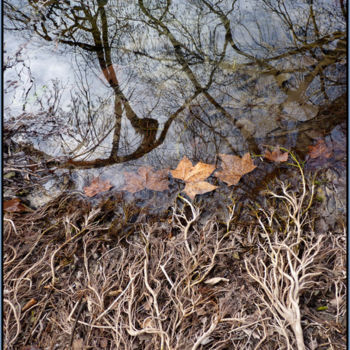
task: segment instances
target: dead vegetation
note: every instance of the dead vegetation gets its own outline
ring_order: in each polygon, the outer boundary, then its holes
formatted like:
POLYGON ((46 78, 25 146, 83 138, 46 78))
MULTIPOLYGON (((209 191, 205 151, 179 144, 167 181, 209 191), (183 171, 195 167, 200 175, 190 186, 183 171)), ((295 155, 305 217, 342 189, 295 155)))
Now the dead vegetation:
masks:
POLYGON ((4 349, 248 349, 345 349, 346 289, 346 267, 345 232, 315 233, 312 213, 313 182, 306 180, 300 167, 300 186, 296 189, 282 181, 266 194, 266 205, 249 209, 256 222, 246 227, 238 226, 234 203, 227 207, 225 220, 219 219, 215 212, 203 218, 204 209, 180 196, 175 204, 171 215, 160 218, 139 215, 133 223, 131 208, 121 210, 122 203, 115 198, 96 205, 74 194, 62 196, 43 208, 31 213, 6 215, 4 219, 3 274, 4 278, 3 329, 4 349))

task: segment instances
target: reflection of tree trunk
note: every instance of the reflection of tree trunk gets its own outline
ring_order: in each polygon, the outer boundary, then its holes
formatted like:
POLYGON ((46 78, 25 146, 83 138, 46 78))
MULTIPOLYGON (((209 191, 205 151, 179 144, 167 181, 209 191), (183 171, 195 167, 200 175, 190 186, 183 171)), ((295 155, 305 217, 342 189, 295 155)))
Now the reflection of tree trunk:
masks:
MULTIPOLYGON (((67 27, 62 30, 55 20, 55 19, 43 13, 42 20, 39 27, 36 22, 33 25, 33 31, 45 40, 50 41, 55 40, 69 46, 82 48, 85 51, 95 54, 99 65, 109 87, 113 89, 114 99, 114 127, 111 151, 110 156, 106 159, 98 159, 91 161, 76 161, 72 159, 63 164, 57 161, 50 160, 49 166, 69 167, 69 166, 90 168, 95 167, 100 167, 139 158, 161 144, 164 140, 167 132, 172 122, 176 117, 188 104, 194 98, 199 95, 197 91, 168 119, 158 139, 156 137, 159 125, 157 119, 147 118, 140 118, 135 112, 129 102, 128 98, 123 94, 112 59, 112 49, 110 41, 110 31, 105 8, 109 0, 102 0, 97 2, 98 8, 95 12, 93 4, 87 4, 82 1, 77 5, 72 7, 66 2, 54 2, 55 9, 67 13, 68 17, 73 21, 73 25, 68 26, 66 22, 62 22, 67 27), (127 117, 137 134, 142 136, 141 142, 136 151, 126 156, 118 156, 120 145, 121 124, 123 117, 127 117), (73 35, 80 31, 92 36, 92 43, 84 43, 81 37, 73 35), (49 22, 57 31, 61 30, 60 34, 54 39, 46 26, 46 21, 49 22)), ((28 18, 25 13, 15 8, 10 4, 6 2, 7 6, 15 13, 20 12, 23 18, 21 22, 26 23, 28 18)), ((30 5, 40 13, 40 9, 34 4, 30 2, 30 5)), ((53 17, 57 16, 55 11, 53 17)))
POLYGON ((118 153, 121 129, 122 111, 122 105, 119 97, 115 95, 114 110, 115 120, 113 138, 112 142, 112 146, 110 156, 112 158, 116 158, 118 153))
POLYGON ((98 12, 93 20, 90 21, 92 25, 92 33, 97 50, 96 51, 99 64, 107 82, 114 92, 114 106, 115 124, 111 151, 109 159, 116 161, 121 158, 118 156, 121 128, 121 124, 123 113, 123 111, 137 133, 142 136, 142 141, 138 148, 133 154, 145 154, 156 143, 156 136, 158 129, 158 121, 150 118, 139 118, 131 106, 127 98, 120 89, 120 86, 114 66, 112 62, 111 53, 111 47, 109 42, 108 29, 108 22, 104 6, 105 6, 107 2, 100 2, 99 5, 98 12), (99 13, 101 21, 101 32, 97 25, 97 17, 99 13))

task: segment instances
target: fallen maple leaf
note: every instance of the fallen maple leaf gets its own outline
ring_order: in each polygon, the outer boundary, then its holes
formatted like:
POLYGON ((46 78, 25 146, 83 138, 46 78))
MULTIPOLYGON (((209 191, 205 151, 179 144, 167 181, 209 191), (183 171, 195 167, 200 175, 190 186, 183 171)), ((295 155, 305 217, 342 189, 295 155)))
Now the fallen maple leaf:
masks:
POLYGON ((312 146, 308 146, 309 150, 309 154, 310 158, 317 158, 319 157, 330 158, 332 154, 331 149, 330 151, 323 139, 319 139, 316 144, 317 145, 312 146))
POLYGON ((246 153, 242 158, 232 155, 222 154, 218 154, 222 160, 222 169, 224 170, 215 173, 215 176, 230 186, 238 183, 240 179, 243 175, 252 171, 256 168, 251 158, 249 153, 246 153))
POLYGON ((204 180, 211 175, 211 174, 215 169, 214 165, 199 162, 194 167, 192 163, 185 155, 180 162, 175 170, 170 170, 173 177, 184 181, 186 184, 184 191, 189 197, 193 200, 197 194, 203 194, 212 191, 218 187, 211 184, 205 181, 204 180))
POLYGON ((211 174, 215 169, 214 165, 199 162, 194 167, 191 162, 185 155, 179 163, 176 169, 171 171, 172 177, 180 179, 186 182, 193 182, 200 181, 204 180, 211 175, 211 174))
POLYGON ((18 198, 14 198, 10 200, 8 200, 3 202, 3 207, 4 211, 9 212, 22 212, 27 211, 27 208, 22 204, 20 199, 18 198))
POLYGON ((278 145, 273 150, 272 152, 268 151, 265 151, 265 153, 264 157, 269 160, 275 162, 286 162, 288 159, 288 152, 282 153, 278 145))
POLYGON ((150 167, 140 167, 137 171, 137 173, 129 172, 124 172, 124 175, 127 181, 126 185, 121 189, 133 193, 140 191, 146 188, 151 190, 158 191, 163 191, 168 189, 169 182, 168 179, 168 175, 169 169, 164 169, 155 171, 150 167))
POLYGON ((184 189, 184 192, 193 200, 197 194, 203 194, 214 190, 219 187, 204 181, 198 181, 196 182, 192 182, 186 183, 186 185, 184 189))
POLYGON ((112 186, 108 180, 107 181, 103 181, 98 177, 97 177, 93 179, 90 185, 91 186, 84 187, 84 191, 85 193, 88 197, 92 197, 99 193, 109 190, 112 186))

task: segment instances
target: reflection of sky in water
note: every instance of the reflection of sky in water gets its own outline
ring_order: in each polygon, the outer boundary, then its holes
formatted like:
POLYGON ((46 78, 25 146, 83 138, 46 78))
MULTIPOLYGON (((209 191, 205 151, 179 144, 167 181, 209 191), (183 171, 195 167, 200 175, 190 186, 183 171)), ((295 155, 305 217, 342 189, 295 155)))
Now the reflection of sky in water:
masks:
MULTIPOLYGON (((36 92, 38 96, 42 96, 47 88, 50 80, 56 80, 63 81, 73 87, 73 80, 69 78, 72 74, 71 66, 66 55, 62 56, 55 54, 53 50, 48 51, 46 46, 41 48, 38 43, 32 43, 19 35, 8 32, 4 35, 5 63, 7 57, 13 57, 18 51, 20 47, 23 47, 20 57, 24 59, 26 64, 30 70, 26 69, 20 64, 12 69, 6 70, 4 74, 4 81, 11 80, 18 80, 17 72, 22 79, 23 84, 20 85, 18 89, 10 91, 10 93, 5 93, 4 98, 4 108, 11 108, 11 114, 21 113, 23 104, 23 91, 29 90, 31 76, 33 77, 36 86, 32 90, 29 96, 29 102, 36 98, 32 95, 36 92)), ((68 100, 66 100, 66 103, 62 103, 62 106, 67 106, 68 100)), ((32 103, 28 103, 28 107, 34 107, 32 103)))

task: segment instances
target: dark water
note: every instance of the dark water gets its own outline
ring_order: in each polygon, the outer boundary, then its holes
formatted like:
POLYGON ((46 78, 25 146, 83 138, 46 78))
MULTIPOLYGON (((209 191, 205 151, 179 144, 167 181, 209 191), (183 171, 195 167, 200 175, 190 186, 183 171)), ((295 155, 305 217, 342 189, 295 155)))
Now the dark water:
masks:
MULTIPOLYGON (((177 1, 101 1, 28 1, 4 1, 5 43, 5 125, 14 141, 38 151, 37 157, 51 161, 50 166, 61 178, 69 172, 75 190, 80 190, 96 175, 110 180, 116 190, 121 189, 125 181, 123 170, 132 171, 145 164, 157 169, 168 168, 174 169, 184 154, 193 162, 219 163, 219 153, 239 155, 249 152, 257 161, 264 150, 264 145, 279 145, 292 150, 302 157, 308 152, 308 146, 329 134, 346 119, 346 1, 249 0, 233 1, 213 1, 209 0, 177 1)), ((260 182, 276 171, 275 166, 269 165, 250 176, 241 186, 245 192, 251 192, 254 177, 260 182)), ((51 194, 54 180, 43 183, 51 194)))

